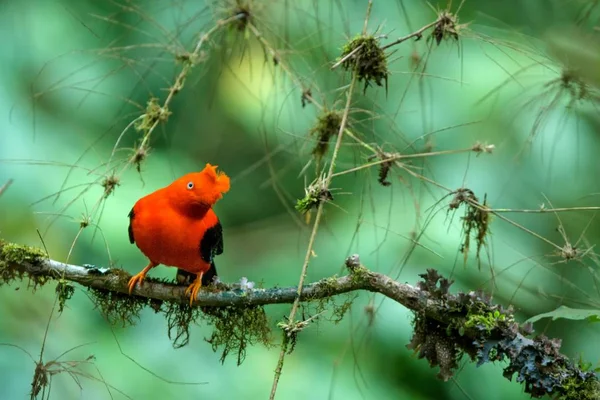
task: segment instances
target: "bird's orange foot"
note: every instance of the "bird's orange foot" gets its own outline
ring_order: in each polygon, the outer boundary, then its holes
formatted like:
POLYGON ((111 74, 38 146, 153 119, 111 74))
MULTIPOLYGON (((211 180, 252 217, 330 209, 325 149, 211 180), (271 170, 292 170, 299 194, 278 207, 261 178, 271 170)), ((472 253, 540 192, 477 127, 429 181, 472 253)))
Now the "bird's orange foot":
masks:
POLYGON ((135 275, 129 280, 128 285, 129 294, 131 295, 132 291, 136 284, 136 283, 140 282, 141 283, 144 279, 148 271, 156 266, 157 264, 151 262, 139 273, 135 275))
POLYGON ((197 297, 199 291, 202 285, 202 279, 203 273, 201 272, 197 274, 196 278, 192 284, 188 286, 189 287, 185 290, 185 294, 188 295, 191 291, 190 300, 190 306, 192 306, 193 302, 197 297))
POLYGON ((140 272, 131 278, 130 279, 128 283, 129 294, 131 295, 133 289, 138 282, 141 284, 145 277, 145 273, 140 272))

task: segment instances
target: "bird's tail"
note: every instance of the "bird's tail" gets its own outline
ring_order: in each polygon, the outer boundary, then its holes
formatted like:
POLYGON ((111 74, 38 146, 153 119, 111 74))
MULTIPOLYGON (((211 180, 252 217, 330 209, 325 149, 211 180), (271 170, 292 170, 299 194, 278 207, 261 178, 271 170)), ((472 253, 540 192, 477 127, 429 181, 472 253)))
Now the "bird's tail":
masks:
MULTIPOLYGON (((181 285, 190 285, 196 278, 196 274, 188 272, 184 270, 178 268, 176 276, 176 282, 181 285)), ((217 273, 215 263, 211 261, 210 269, 204 273, 201 281, 203 286, 209 285, 213 283, 213 279, 218 276, 217 273)))

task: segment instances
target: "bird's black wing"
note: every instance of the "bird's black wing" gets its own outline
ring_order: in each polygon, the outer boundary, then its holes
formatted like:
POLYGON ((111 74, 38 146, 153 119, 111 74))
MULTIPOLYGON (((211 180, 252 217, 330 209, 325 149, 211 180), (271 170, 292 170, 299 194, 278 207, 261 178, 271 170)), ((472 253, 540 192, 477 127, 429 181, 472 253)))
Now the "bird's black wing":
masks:
POLYGON ((132 226, 132 222, 135 215, 134 212, 133 208, 128 215, 130 222, 129 221, 128 231, 130 243, 132 244, 135 242, 133 230, 132 226))
POLYGON ((201 258, 206 262, 213 262, 214 256, 222 254, 223 250, 223 245, 222 226, 218 220, 215 225, 208 229, 206 231, 200 243, 200 248, 201 258))
MULTIPOLYGON (((201 257, 205 262, 210 263, 210 269, 203 274, 202 281, 202 285, 209 285, 217 275, 216 267, 214 261, 214 257, 223 253, 223 243, 222 226, 218 220, 217 223, 206 231, 199 245, 199 249, 201 257)), ((195 274, 179 269, 177 271, 176 279, 179 284, 191 284, 195 278, 195 274)))

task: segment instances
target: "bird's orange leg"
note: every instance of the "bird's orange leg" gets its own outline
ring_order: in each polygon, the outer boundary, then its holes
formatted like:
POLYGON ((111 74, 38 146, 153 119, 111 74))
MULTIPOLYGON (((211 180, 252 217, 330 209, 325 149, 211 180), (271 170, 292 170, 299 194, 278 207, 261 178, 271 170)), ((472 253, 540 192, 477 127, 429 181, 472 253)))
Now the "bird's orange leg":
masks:
POLYGON ((135 275, 131 278, 130 279, 128 283, 129 294, 131 294, 133 289, 138 281, 141 284, 149 270, 153 268, 159 264, 151 262, 142 270, 142 271, 135 275))
POLYGON ((190 306, 192 306, 193 302, 197 297, 199 291, 202 285, 201 281, 203 276, 203 272, 201 272, 196 275, 196 278, 192 284, 188 286, 188 287, 185 291, 186 295, 191 292, 190 299, 190 306))

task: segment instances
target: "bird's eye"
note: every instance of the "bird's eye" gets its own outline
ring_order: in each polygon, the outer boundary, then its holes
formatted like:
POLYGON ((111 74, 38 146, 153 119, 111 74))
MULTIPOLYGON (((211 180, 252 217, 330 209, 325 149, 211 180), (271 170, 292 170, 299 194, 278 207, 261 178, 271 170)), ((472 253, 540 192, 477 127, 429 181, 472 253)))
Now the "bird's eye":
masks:
POLYGON ((187 189, 191 190, 192 189, 194 188, 194 183, 190 181, 190 182, 187 183, 187 189))

